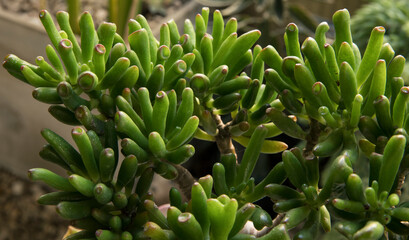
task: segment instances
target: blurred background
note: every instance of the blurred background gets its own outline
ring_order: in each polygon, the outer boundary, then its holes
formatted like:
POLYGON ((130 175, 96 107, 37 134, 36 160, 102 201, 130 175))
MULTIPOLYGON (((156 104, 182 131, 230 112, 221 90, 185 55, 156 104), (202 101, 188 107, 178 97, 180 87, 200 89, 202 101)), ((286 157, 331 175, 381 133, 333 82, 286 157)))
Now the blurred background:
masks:
MULTIPOLYGON (((324 20, 330 24, 333 13, 338 9, 347 8, 352 16, 353 40, 364 52, 367 40, 373 27, 381 25, 387 28, 386 37, 397 53, 407 57, 409 53, 409 6, 406 0, 258 0, 75 0, 0 0, 0 57, 12 53, 29 62, 34 62, 37 56, 45 56, 45 47, 50 42, 38 18, 38 14, 41 9, 46 9, 53 15, 60 10, 69 11, 71 16, 78 16, 84 11, 89 11, 93 16, 96 27, 103 21, 115 22, 118 26, 118 33, 125 36, 127 21, 141 12, 147 19, 154 33, 158 36, 161 23, 174 19, 182 31, 184 19, 189 18, 194 24, 194 16, 206 5, 212 12, 219 8, 226 19, 233 17, 237 18, 239 31, 243 33, 252 29, 261 29, 262 36, 258 43, 263 47, 273 45, 283 57, 285 53, 283 37, 287 24, 294 21, 299 27, 301 43, 307 36, 313 36, 317 25, 324 20)), ((2 67, 0 73, 0 159, 0 240, 15 239, 29 240, 46 239, 61 239, 69 223, 58 218, 53 207, 40 206, 35 202, 39 196, 49 191, 46 186, 28 181, 26 175, 28 169, 35 167, 45 167, 64 175, 62 170, 41 159, 38 154, 45 142, 41 137, 40 130, 47 127, 69 140, 71 128, 60 123, 48 114, 47 105, 36 101, 31 97, 32 88, 9 75, 2 67)), ((211 173, 211 168, 217 156, 217 146, 195 140, 196 158, 188 162, 187 166, 196 178, 211 173), (205 151, 205 160, 199 157, 205 151)), ((262 176, 280 159, 279 155, 262 156, 258 164, 258 171, 254 177, 262 176)), ((157 183, 152 191, 161 191, 164 198, 157 201, 166 201, 167 189, 162 188, 163 183, 157 183)), ((298 144, 291 139, 286 139, 290 147, 298 144)), ((330 41, 334 34, 328 31, 327 36, 330 41)))

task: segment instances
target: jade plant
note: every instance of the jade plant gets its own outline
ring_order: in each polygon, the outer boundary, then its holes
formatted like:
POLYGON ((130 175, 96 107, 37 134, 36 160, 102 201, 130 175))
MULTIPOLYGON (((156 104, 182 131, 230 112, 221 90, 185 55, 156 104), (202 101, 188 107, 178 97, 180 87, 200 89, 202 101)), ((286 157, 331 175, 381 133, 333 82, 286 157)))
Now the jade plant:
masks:
POLYGON ((68 175, 61 176, 47 169, 37 168, 29 170, 29 179, 44 182, 57 190, 39 197, 39 204, 55 205, 59 216, 69 220, 78 231, 64 239, 155 239, 159 240, 176 239, 317 239, 327 232, 337 232, 346 239, 405 239, 409 232, 409 204, 402 194, 405 178, 409 168, 409 122, 408 107, 409 87, 405 86, 401 77, 406 58, 395 55, 391 46, 383 41, 385 29, 378 26, 373 29, 363 56, 353 41, 350 30, 350 15, 346 9, 334 13, 335 42, 328 44, 325 36, 330 26, 325 22, 318 25, 314 37, 309 37, 300 46, 297 25, 289 23, 284 36, 287 57, 281 57, 274 47, 255 45, 262 32, 255 30, 237 36, 237 21, 233 18, 225 22, 217 9, 211 16, 208 8, 203 8, 202 13, 196 15, 195 24, 186 19, 183 33, 179 33, 178 28, 172 20, 161 26, 159 39, 155 38, 145 18, 141 15, 128 22, 129 34, 126 40, 116 33, 116 25, 104 22, 95 30, 91 15, 85 11, 79 19, 81 34, 79 43, 70 26, 68 13, 57 13, 58 29, 47 11, 41 11, 40 18, 52 43, 46 47, 47 58, 37 57, 34 65, 11 54, 4 59, 3 66, 12 76, 34 87, 33 98, 50 106, 49 113, 62 123, 73 126, 72 135, 74 146, 50 129, 43 129, 41 133, 47 143, 40 152, 41 157, 64 168, 68 175), (209 174, 196 179, 183 164, 196 153, 191 143, 192 138, 216 142, 220 155, 209 174), (149 189, 155 173, 179 186, 169 191, 169 206, 157 206, 149 189), (281 153, 282 158, 275 158, 276 164, 262 180, 256 182, 252 175, 261 154, 281 153), (298 145, 288 150, 287 144, 277 139, 284 135, 301 141, 298 145), (271 199, 273 209, 264 209, 256 203, 263 198, 271 199), (240 155, 233 141, 245 147, 244 154, 240 155))

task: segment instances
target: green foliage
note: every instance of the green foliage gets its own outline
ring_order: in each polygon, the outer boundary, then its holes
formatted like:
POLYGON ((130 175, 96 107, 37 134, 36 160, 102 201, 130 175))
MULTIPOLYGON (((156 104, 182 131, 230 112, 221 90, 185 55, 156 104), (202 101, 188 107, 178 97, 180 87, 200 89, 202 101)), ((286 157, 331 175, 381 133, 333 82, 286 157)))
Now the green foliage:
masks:
POLYGON ((320 24, 316 32, 316 39, 309 37, 299 46, 296 24, 288 24, 284 38, 288 56, 282 58, 272 46, 253 48, 261 33, 257 29, 237 36, 237 22, 230 20, 225 24, 219 11, 215 10, 213 26, 208 26, 209 10, 205 8, 196 17, 195 26, 187 19, 181 36, 172 20, 162 25, 159 40, 155 38, 145 18, 139 15, 129 23, 129 35, 127 41, 115 32, 115 24, 104 23, 95 31, 91 16, 87 12, 80 17, 81 45, 71 32, 67 17, 60 17, 58 30, 48 12, 42 10, 40 17, 52 43, 46 50, 49 63, 39 56, 35 66, 11 54, 6 57, 2 66, 14 77, 35 87, 33 98, 50 105, 50 113, 62 123, 75 126, 71 133, 76 147, 49 129, 43 129, 42 134, 47 143, 39 154, 43 159, 57 164, 67 170, 67 176, 60 176, 46 169, 30 169, 29 176, 32 180, 45 182, 58 191, 40 196, 39 204, 57 205, 57 212, 81 230, 65 239, 290 239, 290 230, 295 239, 315 239, 334 228, 348 239, 378 239, 408 235, 409 208, 400 195, 405 176, 408 171, 408 136, 409 127, 407 97, 409 92, 401 77, 405 60, 402 56, 395 56, 391 46, 384 43, 384 27, 373 28, 363 57, 352 40, 348 10, 336 11, 333 19, 336 35, 334 45, 326 44, 327 23, 320 24), (188 143, 194 138, 216 142, 221 155, 213 167, 212 173, 196 181, 182 165, 194 155, 196 149, 188 143), (170 190, 170 206, 163 214, 149 190, 155 173, 180 185, 170 190), (282 153, 282 158, 259 183, 251 176, 261 153, 282 153), (287 150, 287 143, 270 139, 283 133, 302 141, 304 148, 296 147, 287 150), (274 204, 275 218, 254 202, 268 196, 274 204), (238 159, 232 140, 245 147, 244 155, 238 159), (369 178, 353 170, 369 163, 369 178), (253 223, 254 231, 240 231, 249 221, 253 223), (251 64, 248 74, 244 69, 251 64))

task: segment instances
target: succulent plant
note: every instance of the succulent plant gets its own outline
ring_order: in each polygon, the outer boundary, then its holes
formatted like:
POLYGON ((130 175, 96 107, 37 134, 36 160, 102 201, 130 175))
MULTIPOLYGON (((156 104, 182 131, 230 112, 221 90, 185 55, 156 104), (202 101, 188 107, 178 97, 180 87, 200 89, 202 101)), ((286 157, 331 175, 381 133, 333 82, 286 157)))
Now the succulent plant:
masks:
POLYGON ((225 23, 219 10, 213 13, 213 26, 208 26, 210 13, 208 8, 203 8, 202 13, 195 16, 195 25, 186 19, 182 36, 173 20, 162 25, 159 39, 155 39, 145 18, 141 15, 128 22, 129 34, 127 41, 117 34, 115 24, 103 23, 95 31, 91 15, 85 11, 80 17, 81 45, 71 30, 68 13, 57 13, 59 31, 47 11, 42 11, 39 16, 53 44, 46 47, 48 62, 38 56, 35 66, 13 55, 6 56, 3 65, 11 75, 35 87, 33 98, 50 105, 49 112, 62 123, 74 126, 72 135, 75 147, 48 128, 41 132, 47 143, 39 154, 43 159, 57 164, 67 171, 67 176, 60 176, 46 169, 37 168, 29 170, 31 180, 44 182, 57 190, 40 197, 38 203, 57 206, 57 212, 80 231, 64 239, 286 239, 317 239, 322 233, 331 231, 332 226, 348 239, 372 239, 391 238, 408 235, 409 208, 406 199, 400 199, 403 183, 409 167, 406 161, 409 125, 407 103, 409 88, 404 85, 401 76, 406 59, 400 55, 395 56, 392 47, 383 40, 385 28, 374 27, 363 57, 352 40, 349 13, 346 9, 335 12, 333 19, 336 36, 333 45, 326 43, 327 23, 323 22, 316 29, 315 38, 309 37, 299 46, 297 25, 288 24, 284 37, 287 55, 283 59, 272 46, 253 46, 262 33, 256 29, 238 36, 236 19, 230 19, 225 23), (189 143, 193 138, 216 142, 221 158, 213 165, 212 173, 197 180, 181 165, 193 156, 195 149, 189 143), (156 206, 154 196, 148 191, 155 173, 178 184, 179 188, 172 188, 169 193, 170 205, 163 214, 163 206, 156 206), (252 175, 260 154, 281 153, 282 158, 261 181, 256 183, 252 175), (287 150, 287 144, 274 138, 281 134, 300 140, 302 145, 287 150), (257 201, 267 196, 272 200, 276 217, 257 205, 257 201), (243 156, 238 158, 233 141, 246 147, 243 156), (369 178, 353 170, 368 164, 369 178), (243 228, 250 220, 257 231, 246 232, 243 228))

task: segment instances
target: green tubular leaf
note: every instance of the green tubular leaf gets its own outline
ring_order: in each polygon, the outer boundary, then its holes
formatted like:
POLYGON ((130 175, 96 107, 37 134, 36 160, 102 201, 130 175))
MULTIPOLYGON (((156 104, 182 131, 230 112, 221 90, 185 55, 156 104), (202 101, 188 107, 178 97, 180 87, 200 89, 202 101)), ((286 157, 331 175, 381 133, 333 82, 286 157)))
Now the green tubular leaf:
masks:
POLYGON ((255 228, 258 230, 260 230, 264 228, 265 227, 271 227, 272 225, 272 220, 269 214, 261 208, 257 206, 254 213, 253 214, 250 219, 253 223, 255 228))
MULTIPOLYGON (((315 38, 319 47, 321 54, 324 58, 324 60, 326 59, 325 50, 324 46, 326 45, 326 37, 325 35, 328 30, 329 30, 329 26, 327 22, 321 22, 317 27, 315 31, 315 38)), ((327 61, 328 63, 328 60, 327 61)))
POLYGON ((103 134, 104 132, 104 122, 96 117, 96 116, 92 114, 88 107, 87 107, 83 105, 78 106, 75 111, 75 116, 78 121, 88 130, 92 130, 99 134, 103 134))
POLYGON ((159 45, 171 46, 170 45, 170 31, 169 27, 167 23, 163 23, 160 28, 160 36, 159 45))
POLYGON ((218 240, 227 239, 228 236, 234 224, 236 213, 238 206, 237 200, 228 198, 226 195, 222 195, 215 199, 207 199, 207 205, 208 213, 210 221, 210 235, 212 239, 218 240))
POLYGON ((326 88, 324 84, 320 82, 317 82, 313 84, 312 89, 313 94, 318 97, 323 106, 327 107, 328 108, 330 112, 335 112, 335 108, 334 105, 329 96, 326 88))
POLYGON ((294 72, 294 76, 297 83, 297 85, 301 92, 304 98, 313 106, 317 108, 321 105, 318 99, 313 94, 311 90, 314 83, 316 82, 314 77, 310 70, 304 65, 298 63, 295 65, 294 72))
POLYGON ((369 182, 371 183, 376 180, 377 182, 379 179, 379 174, 381 166, 383 161, 382 158, 383 156, 380 154, 372 152, 369 157, 370 171, 369 178, 369 182))
POLYGON ((148 141, 146 137, 142 134, 138 127, 127 114, 121 111, 119 111, 115 116, 115 120, 117 131, 121 132, 126 134, 142 148, 144 149, 148 149, 148 141))
POLYGON ((341 91, 341 95, 344 103, 348 109, 352 109, 353 102, 355 97, 357 93, 357 85, 356 81, 355 74, 351 66, 347 62, 343 62, 340 64, 339 77, 340 87, 341 91))
POLYGON ((102 79, 105 73, 105 58, 106 48, 101 44, 97 44, 94 49, 93 53, 92 62, 94 69, 95 74, 97 75, 98 79, 102 79))
POLYGON ((107 22, 104 22, 100 24, 97 30, 98 40, 99 38, 99 44, 103 45, 104 46, 106 50, 104 60, 105 58, 105 62, 107 61, 111 51, 111 49, 114 44, 114 38, 116 31, 117 28, 115 24, 107 22))
POLYGON ((193 43, 195 47, 197 47, 196 44, 196 35, 195 30, 192 23, 189 19, 186 19, 184 23, 184 33, 188 35, 189 35, 190 39, 191 37, 192 43, 193 43))
MULTIPOLYGON (((248 51, 254 44, 258 39, 262 33, 258 30, 254 30, 246 33, 237 38, 233 43, 228 49, 228 52, 224 56, 222 55, 222 63, 226 64, 229 68, 231 68, 239 61, 240 57, 248 51)), ((211 70, 212 70, 221 65, 222 64, 217 64, 218 60, 215 60, 212 65, 211 70)), ((218 59, 216 55, 214 59, 218 59)), ((220 49, 222 48, 224 44, 220 47, 220 49)), ((227 26, 226 24, 226 28, 227 30, 227 26)))
POLYGON ((319 210, 320 214, 319 218, 320 218, 319 220, 325 232, 330 232, 331 230, 331 217, 330 213, 325 205, 322 205, 319 210))
POLYGON ((36 63, 42 71, 47 74, 52 78, 57 81, 62 81, 63 79, 62 75, 56 70, 48 63, 46 62, 42 56, 38 56, 35 60, 36 63))
POLYGON ((78 66, 73 50, 73 46, 70 40, 66 39, 62 39, 56 47, 57 48, 68 74, 70 83, 74 85, 77 83, 78 71, 78 66))
POLYGON ((205 193, 207 198, 210 198, 212 193, 213 183, 213 179, 211 175, 206 175, 206 176, 199 178, 198 182, 202 187, 205 193))
POLYGON ((153 99, 154 98, 156 93, 160 91, 160 90, 163 86, 164 82, 165 70, 164 66, 159 64, 160 65, 157 65, 153 68, 152 73, 147 81, 147 82, 146 86, 149 91, 151 99, 153 99))
POLYGON ((125 112, 132 120, 142 132, 146 132, 146 129, 145 124, 138 114, 135 111, 130 104, 125 98, 121 96, 117 96, 116 100, 116 104, 119 110, 125 112))
POLYGON ((190 88, 184 88, 182 93, 181 96, 182 96, 180 105, 178 106, 174 120, 173 126, 177 125, 175 126, 183 127, 187 121, 192 116, 194 109, 194 94, 192 89, 190 88))
POLYGON ((383 41, 383 37, 385 33, 385 29, 382 27, 376 27, 372 30, 367 47, 364 54, 362 58, 361 64, 360 64, 356 74, 357 84, 358 87, 362 87, 360 86, 366 81, 368 77, 371 73, 378 60, 379 55, 382 47, 383 41))
POLYGON ((116 167, 115 155, 114 151, 110 148, 105 148, 100 152, 99 161, 99 169, 102 183, 108 183, 112 181, 113 177, 116 167))
POLYGON ((330 44, 325 44, 324 47, 324 53, 322 53, 322 57, 323 56, 327 64, 326 65, 331 76, 334 82, 335 81, 339 81, 339 74, 340 74, 338 65, 335 52, 333 48, 330 44))
POLYGON ((383 236, 384 232, 384 226, 380 223, 376 221, 368 221, 364 227, 360 229, 353 235, 353 239, 355 240, 374 239, 379 239, 383 236))
MULTIPOLYGON (((135 20, 137 20, 143 28, 144 30, 145 28, 147 32, 149 37, 149 44, 150 56, 151 62, 155 63, 156 61, 156 55, 155 55, 157 51, 157 41, 153 34, 153 33, 146 19, 143 15, 139 14, 135 17, 135 20)), ((148 76, 150 75, 148 74, 147 74, 148 76)), ((146 47, 145 45, 144 47, 146 47)))
POLYGON ((195 94, 199 99, 202 99, 209 94, 206 92, 208 91, 210 83, 210 82, 207 76, 203 74, 196 74, 191 77, 190 84, 189 84, 195 94))
POLYGON ((40 168, 33 168, 28 171, 28 176, 30 180, 37 181, 42 181, 46 183, 48 185, 56 189, 69 192, 75 192, 76 190, 70 183, 67 179, 56 174, 46 169, 40 168))
POLYGON ((303 195, 297 191, 291 188, 284 185, 277 184, 271 183, 273 184, 268 184, 264 189, 266 195, 272 199, 274 201, 296 199, 302 199, 303 195))
MULTIPOLYGON (((63 30, 68 35, 68 39, 73 43, 74 49, 74 53, 78 62, 84 62, 82 59, 82 54, 81 49, 78 43, 72 28, 71 29, 69 14, 66 12, 62 11, 58 11, 56 14, 56 18, 59 25, 62 31, 63 30)), ((78 27, 73 27, 77 28, 78 31, 78 27)))
POLYGON ((73 126, 81 125, 81 123, 76 119, 75 114, 68 109, 62 106, 58 105, 52 105, 54 106, 50 106, 48 110, 51 115, 59 121, 65 124, 70 125, 75 125, 73 126))
POLYGON ((393 104, 392 118, 393 120, 393 127, 395 127, 399 128, 403 126, 405 116, 405 112, 407 104, 409 97, 409 87, 402 87, 397 95, 395 100, 393 104))
POLYGON ((163 240, 170 240, 170 239, 166 232, 157 224, 153 222, 147 222, 144 226, 144 227, 143 231, 146 236, 152 239, 163 240))
POLYGON ((215 163, 213 166, 212 175, 214 179, 214 188, 217 195, 226 194, 230 193, 228 187, 226 183, 226 178, 225 169, 222 163, 215 163))
POLYGON ((399 169, 400 164, 403 156, 406 142, 406 138, 402 135, 393 135, 389 140, 386 146, 384 152, 381 166, 379 174, 379 192, 387 191, 388 192, 390 191, 395 180, 396 175, 399 169))
POLYGON ((305 177, 305 172, 306 172, 305 168, 302 164, 298 159, 291 151, 285 150, 282 155, 285 170, 289 179, 293 185, 300 189, 301 189, 301 187, 304 183, 308 183, 305 177))
POLYGON ((144 87, 140 88, 138 90, 137 98, 138 98, 143 120, 146 125, 147 131, 150 132, 152 128, 152 114, 153 108, 150 99, 150 95, 148 89, 144 87))
POLYGON ((155 64, 157 65, 162 64, 170 57, 170 49, 169 47, 165 45, 161 45, 158 49, 157 56, 157 60, 155 64))
POLYGON ((278 128, 286 134, 292 137, 300 139, 305 139, 306 135, 306 134, 297 123, 287 116, 282 112, 275 108, 270 108, 266 110, 266 112, 267 116, 271 119, 278 128))
POLYGON ((287 176, 282 161, 274 166, 267 175, 260 183, 255 186, 254 191, 250 196, 247 196, 246 200, 250 202, 254 202, 259 199, 260 199, 266 195, 264 188, 269 184, 272 183, 280 184, 285 180, 287 176))
POLYGON ((117 181, 115 187, 119 190, 126 186, 129 182, 135 178, 136 173, 138 166, 138 161, 134 155, 128 155, 123 161, 119 169, 117 181))
POLYGON ((78 86, 85 92, 91 92, 95 89, 98 84, 98 77, 94 73, 89 71, 84 71, 86 72, 81 73, 78 78, 78 86))
POLYGON ((144 205, 145 208, 148 212, 148 214, 151 220, 152 221, 159 225, 160 227, 165 228, 169 228, 167 219, 165 217, 160 211, 154 202, 150 200, 145 200, 144 205))
POLYGON ((251 49, 250 49, 240 57, 235 65, 231 66, 230 70, 226 78, 227 79, 231 79, 242 73, 244 68, 250 64, 252 63, 253 57, 251 49))
MULTIPOLYGON (((48 59, 53 67, 63 76, 65 76, 65 72, 61 62, 56 52, 52 46, 51 45, 47 45, 45 51, 46 49, 46 54, 48 59)), ((3 67, 4 65, 6 63, 3 63, 3 67)), ((8 57, 5 59, 6 60, 8 57)))
POLYGON ((251 83, 243 97, 241 102, 242 108, 249 109, 253 106, 256 100, 257 95, 260 87, 260 81, 256 79, 251 82, 251 83))
POLYGON ((290 90, 293 92, 294 92, 294 88, 291 86, 286 81, 282 79, 277 71, 273 69, 267 69, 264 74, 267 84, 271 84, 276 91, 280 93, 284 91, 286 89, 290 90))
POLYGON ((213 50, 214 54, 218 52, 219 47, 223 40, 224 26, 224 22, 223 17, 220 11, 219 10, 215 10, 213 14, 213 24, 212 28, 213 44, 213 50))
POLYGON ((171 138, 169 140, 166 145, 166 149, 169 150, 174 150, 179 147, 188 142, 194 135, 198 126, 199 122, 199 118, 196 116, 191 116, 186 122, 179 133, 171 138))
POLYGON ((141 29, 142 27, 139 22, 134 19, 129 19, 128 24, 128 33, 130 34, 136 31, 141 29))
POLYGON ((160 136, 164 137, 165 133, 166 123, 169 105, 169 101, 167 96, 165 92, 161 91, 156 94, 156 97, 152 112, 152 116, 154 116, 152 119, 152 131, 157 131, 160 135, 160 136))
POLYGON ((250 218, 252 216, 256 209, 256 207, 254 204, 250 203, 246 203, 246 204, 241 207, 241 208, 237 210, 236 217, 234 224, 229 234, 229 239, 233 239, 231 238, 240 232, 239 231, 243 228, 246 223, 250 218))
POLYGON ((384 130, 384 132, 388 134, 388 136, 392 135, 394 130, 394 125, 392 119, 390 108, 390 104, 388 98, 387 99, 384 95, 380 95, 382 96, 379 96, 375 99, 374 104, 376 116, 377 121, 380 127, 380 128, 384 130))
MULTIPOLYGON (((179 42, 183 49, 183 52, 186 53, 193 52, 197 57, 200 54, 198 50, 194 48, 194 43, 191 38, 188 34, 183 34, 180 38, 179 42)), ((176 46, 175 44, 174 46, 176 46)), ((195 72, 197 72, 196 70, 195 72)))
POLYGON ((144 170, 141 175, 136 186, 135 191, 138 195, 139 196, 144 196, 148 191, 152 183, 153 178, 154 176, 154 172, 152 168, 148 168, 144 170))
POLYGON ((100 178, 96 160, 94 156, 94 154, 92 146, 89 138, 85 130, 80 127, 78 127, 73 129, 71 134, 80 152, 84 166, 92 180, 92 181, 97 182, 100 178))
POLYGON ((81 159, 81 155, 65 140, 60 136, 54 132, 48 129, 42 129, 41 133, 43 137, 53 148, 58 154, 66 163, 66 164, 70 166, 74 165, 75 166, 81 171, 85 168, 81 159))
POLYGON ((384 135, 382 130, 379 127, 375 120, 370 117, 366 116, 362 116, 359 121, 359 123, 358 125, 361 132, 369 141, 375 144, 376 144, 377 140, 378 137, 384 135))
POLYGON ((37 203, 44 205, 56 205, 61 202, 64 201, 80 201, 86 199, 87 197, 78 192, 68 192, 62 191, 60 192, 53 192, 45 194, 41 196, 37 199, 37 203))
MULTIPOLYGON (((225 39, 222 41, 220 46, 217 52, 215 52, 214 56, 214 60, 211 66, 210 71, 211 71, 221 65, 225 64, 228 61, 225 61, 226 56, 230 51, 230 49, 237 40, 237 33, 235 32, 233 32, 225 39)), ((243 54, 239 55, 237 56, 239 56, 243 55, 248 49, 245 51, 241 53, 243 54)), ((226 32, 227 31, 223 32, 226 33, 226 32)))
POLYGON ((101 204, 105 204, 109 203, 112 199, 113 194, 113 190, 109 187, 102 183, 97 183, 99 184, 96 184, 93 190, 93 194, 96 200, 101 204))
POLYGON ((386 65, 385 61, 381 59, 376 64, 374 70, 374 72, 371 84, 370 89, 365 99, 362 110, 362 114, 370 116, 373 115, 374 111, 373 101, 379 96, 384 94, 385 90, 386 82, 386 65))
POLYGON ((251 138, 238 168, 237 173, 237 178, 236 183, 242 183, 247 181, 250 177, 253 171, 259 155, 261 151, 262 145, 267 134, 267 130, 263 125, 259 125, 255 130, 251 138))
POLYGON ((193 156, 195 152, 195 148, 191 145, 189 144, 185 144, 173 151, 170 151, 166 153, 166 157, 165 158, 169 161, 175 164, 182 164, 188 160, 193 156))
POLYGON ((165 143, 161 136, 158 132, 151 132, 149 135, 148 141, 149 143, 149 148, 153 155, 159 158, 163 158, 166 156, 167 152, 165 143))
POLYGON ((62 39, 54 23, 50 14, 47 10, 42 10, 39 15, 39 17, 50 39, 55 48, 58 48, 58 46, 60 42, 62 39))
MULTIPOLYGON (((21 68, 23 65, 28 67, 32 69, 37 75, 41 75, 42 73, 39 67, 29 63, 17 57, 16 55, 12 54, 8 54, 4 59, 3 63, 2 64, 5 69, 11 74, 20 80, 26 83, 28 83, 24 76, 21 72, 21 68)), ((51 46, 46 48, 46 50, 51 49, 55 55, 58 62, 60 64, 59 59, 53 48, 51 46)), ((64 72, 63 70, 61 74, 65 73, 64 72)))
POLYGON ((60 202, 57 206, 57 213, 62 217, 65 219, 71 220, 84 218, 90 215, 91 213, 91 208, 93 201, 94 200, 86 200, 84 201, 73 202, 69 202, 63 201, 65 202, 60 202))
POLYGON ((322 66, 325 66, 324 60, 319 50, 318 44, 314 39, 310 37, 305 40, 301 48, 302 51, 308 60, 315 77, 318 81, 323 83, 326 87, 328 91, 330 98, 336 103, 338 103, 341 97, 337 86, 335 81, 333 81, 329 72, 327 68, 322 66))
POLYGON ((211 64, 213 61, 213 48, 212 43, 213 39, 211 35, 209 34, 205 34, 200 43, 200 52, 203 59, 204 67, 204 73, 208 75, 211 64))
MULTIPOLYGON (((273 154, 281 152, 287 149, 288 146, 284 142, 272 140, 263 140, 265 141, 261 143, 261 153, 269 154, 273 154)), ((234 136, 233 139, 234 140, 239 143, 243 146, 246 147, 249 145, 250 139, 246 137, 240 136, 234 136)))
POLYGON ((130 61, 130 66, 135 65, 138 67, 139 71, 138 86, 142 86, 146 85, 147 79, 148 77, 143 69, 143 68, 139 59, 135 52, 133 50, 129 50, 124 53, 123 57, 128 58, 130 61))
POLYGON ((121 57, 115 63, 106 73, 99 83, 98 85, 98 89, 106 89, 111 87, 115 85, 128 68, 130 66, 130 62, 129 58, 121 57))
POLYGON ((178 79, 182 77, 184 73, 188 70, 186 62, 182 60, 178 60, 170 67, 169 71, 166 71, 165 74, 165 78, 163 90, 169 90, 175 88, 176 88, 177 83, 178 79))
POLYGON ((177 45, 172 46, 169 58, 166 61, 164 65, 166 73, 167 72, 168 72, 173 64, 182 57, 183 53, 183 49, 181 45, 179 44, 175 44, 177 45))
POLYGON ((335 43, 334 41, 335 51, 338 52, 340 47, 340 46, 343 42, 347 42, 348 44, 352 45, 352 41, 350 25, 350 15, 347 9, 343 9, 335 12, 332 19, 334 24, 335 32, 335 43))
MULTIPOLYGON (((387 79, 386 94, 389 98, 391 95, 394 100, 393 84, 394 86, 393 82, 394 78, 399 77, 402 75, 404 68, 406 60, 405 59, 402 55, 397 55, 399 56, 394 57, 390 63, 387 70, 387 79)), ((393 100, 392 99, 392 101, 393 104, 393 100)))
POLYGON ((353 102, 352 103, 351 112, 350 123, 349 123, 352 128, 356 128, 357 127, 360 120, 361 112, 361 107, 363 103, 363 97, 359 94, 357 94, 354 98, 353 102))
POLYGON ((295 209, 305 205, 306 204, 306 200, 304 199, 289 199, 291 200, 280 201, 275 203, 273 207, 273 210, 278 213, 282 213, 287 212, 293 209, 295 209))
POLYGON ((93 197, 94 195, 93 191, 95 186, 95 183, 83 177, 76 174, 73 174, 69 176, 68 179, 71 185, 79 192, 83 195, 87 197, 93 197))
POLYGON ((179 39, 180 39, 180 35, 178 29, 178 28, 174 20, 172 19, 167 22, 167 24, 169 29, 170 35, 170 41, 172 46, 178 43, 179 39))
POLYGON ((49 81, 38 75, 29 67, 24 65, 22 66, 21 67, 21 72, 29 84, 35 87, 54 87, 59 83, 49 81))
POLYGON ((45 160, 47 161, 58 165, 66 170, 71 171, 71 169, 69 165, 65 162, 53 148, 50 144, 45 144, 39 153, 40 157, 45 160))
POLYGON ((110 240, 119 239, 120 235, 117 233, 112 232, 114 231, 100 229, 95 232, 95 237, 99 240, 110 240))
POLYGON ((206 31, 206 24, 204 19, 201 14, 196 14, 195 21, 195 33, 196 45, 195 45, 197 49, 201 49, 201 43, 202 39, 205 35, 206 31))
POLYGON ((117 209, 123 209, 127 206, 128 202, 128 200, 126 194, 123 192, 116 192, 113 197, 112 201, 114 205, 117 209))
POLYGON ((346 62, 354 69, 356 65, 355 62, 355 56, 353 52, 352 48, 347 42, 343 42, 340 46, 339 51, 337 55, 337 61, 340 66, 343 62, 346 62))
POLYGON ((192 187, 191 194, 191 202, 192 214, 197 217, 195 217, 198 223, 199 223, 201 227, 201 231, 204 235, 208 235, 209 234, 210 224, 207 207, 207 198, 208 200, 206 193, 201 185, 197 182, 195 182, 192 187))
POLYGON ((393 209, 392 210, 392 215, 393 217, 403 221, 407 221, 409 218, 409 208, 405 207, 398 207, 393 209))
POLYGON ((279 224, 279 225, 273 228, 270 232, 263 236, 257 239, 264 240, 272 239, 283 240, 290 240, 290 236, 289 235, 285 224, 279 224))
POLYGON ((226 81, 221 84, 216 88, 214 89, 215 93, 222 95, 226 95, 232 93, 241 89, 247 89, 250 85, 251 81, 252 82, 250 78, 246 76, 240 76, 236 78, 231 80, 226 81))
POLYGON ((92 55, 94 46, 95 32, 94 28, 95 29, 91 14, 90 13, 86 11, 81 16, 79 20, 79 24, 81 32, 81 41, 82 59, 84 63, 88 63, 92 58, 92 55))
POLYGON ((282 222, 283 223, 285 224, 286 228, 287 229, 291 229, 295 227, 305 220, 309 214, 311 210, 310 209, 308 206, 303 206, 295 208, 294 208, 288 211, 285 216, 282 222))
POLYGON ((340 128, 331 132, 325 139, 314 146, 313 151, 314 155, 317 156, 321 157, 330 156, 336 153, 337 150, 342 146, 343 136, 343 130, 344 129, 340 128))
POLYGON ((285 30, 285 33, 284 38, 286 42, 286 48, 287 56, 295 56, 299 58, 299 59, 303 59, 301 53, 300 46, 299 42, 298 29, 297 25, 293 23, 289 23, 291 24, 288 24, 285 30))
POLYGON ((119 163, 118 162, 118 157, 119 153, 118 148, 118 138, 117 134, 114 120, 110 119, 108 119, 105 123, 104 134, 104 146, 109 148, 113 148, 111 149, 114 150, 115 158, 115 164, 119 163))
POLYGON ((354 201, 358 201, 364 203, 366 202, 366 198, 365 198, 362 180, 357 174, 353 173, 348 176, 348 178, 346 182, 346 191, 349 199, 353 200, 354 201))
POLYGON ((115 84, 110 91, 110 96, 114 98, 122 93, 123 89, 128 88, 133 88, 137 82, 139 77, 139 69, 137 66, 133 65, 126 69, 124 73, 115 84))
MULTIPOLYGON (((130 34, 128 38, 131 48, 137 55, 146 76, 150 76, 151 70, 151 58, 154 57, 150 55, 150 45, 146 46, 146 44, 150 44, 149 40, 149 36, 147 30, 143 28, 130 34)), ((156 50, 154 54, 154 55, 156 59, 156 50)))
POLYGON ((135 155, 137 158, 139 162, 146 162, 148 159, 148 153, 144 150, 136 143, 132 140, 128 138, 124 138, 121 142, 121 149, 122 153, 126 156, 131 155, 135 155))

